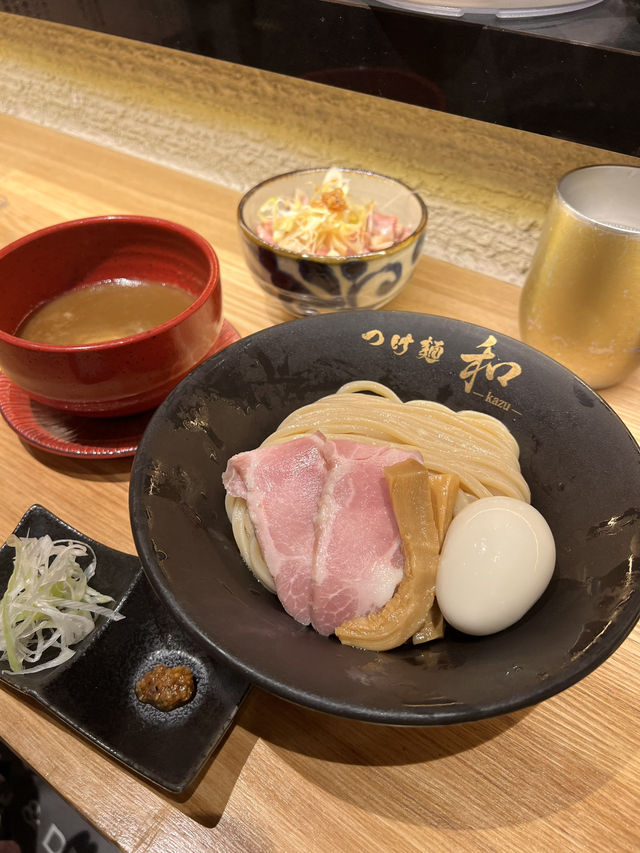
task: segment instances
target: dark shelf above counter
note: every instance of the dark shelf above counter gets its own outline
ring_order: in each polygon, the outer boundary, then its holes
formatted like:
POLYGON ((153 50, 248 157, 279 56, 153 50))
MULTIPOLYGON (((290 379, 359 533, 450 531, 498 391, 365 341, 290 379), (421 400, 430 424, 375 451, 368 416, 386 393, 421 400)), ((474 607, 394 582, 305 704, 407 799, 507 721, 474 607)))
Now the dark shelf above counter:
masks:
POLYGON ((640 156, 640 0, 606 0, 581 11, 532 18, 500 19, 487 15, 452 18, 403 10, 380 2, 349 0, 139 0, 135 4, 127 0, 0 0, 0 10, 124 37, 309 80, 635 156, 640 156))
MULTIPOLYGON (((535 14, 528 16, 517 14, 513 11, 509 15, 510 0, 490 0, 492 6, 500 7, 506 11, 500 15, 466 13, 457 20, 497 29, 603 49, 627 50, 640 56, 640 0, 576 0, 568 6, 585 5, 583 9, 555 14, 542 14, 542 8, 535 14)), ((396 3, 402 4, 404 0, 372 0, 368 4, 362 0, 333 0, 333 2, 382 8, 388 8, 396 3)), ((440 0, 440 4, 455 6, 457 0, 440 0)), ((557 0, 555 7, 560 8, 563 0, 557 0)), ((536 6, 536 0, 531 0, 530 7, 536 6)), ((416 0, 407 0, 407 5, 411 5, 416 0)), ((412 13, 405 9, 406 14, 412 13)))

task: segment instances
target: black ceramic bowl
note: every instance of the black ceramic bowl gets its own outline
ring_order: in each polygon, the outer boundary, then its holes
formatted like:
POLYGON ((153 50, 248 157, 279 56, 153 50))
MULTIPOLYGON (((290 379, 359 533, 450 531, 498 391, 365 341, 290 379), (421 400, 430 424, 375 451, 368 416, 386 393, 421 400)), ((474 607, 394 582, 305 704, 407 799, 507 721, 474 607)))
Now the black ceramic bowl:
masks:
POLYGON ((323 711, 378 723, 416 725, 456 723, 504 713, 536 703, 572 685, 602 663, 628 635, 640 616, 640 451, 627 429, 600 397, 559 364, 519 342, 477 326, 435 316, 387 311, 334 314, 288 322, 237 342, 193 371, 171 394, 151 420, 134 461, 130 492, 132 525, 138 550, 152 584, 180 621, 202 641, 206 649, 238 668, 250 681, 289 700, 323 711), (255 580, 239 556, 225 512, 221 475, 231 454, 256 447, 291 411, 358 377, 382 381, 405 399, 432 398, 453 408, 486 411, 506 423, 520 444, 522 469, 531 487, 533 504, 546 516, 557 543, 557 564, 550 586, 535 606, 513 627, 492 636, 476 639, 448 628, 443 639, 419 647, 405 646, 385 654, 356 650, 299 625, 286 614, 275 597, 255 580))

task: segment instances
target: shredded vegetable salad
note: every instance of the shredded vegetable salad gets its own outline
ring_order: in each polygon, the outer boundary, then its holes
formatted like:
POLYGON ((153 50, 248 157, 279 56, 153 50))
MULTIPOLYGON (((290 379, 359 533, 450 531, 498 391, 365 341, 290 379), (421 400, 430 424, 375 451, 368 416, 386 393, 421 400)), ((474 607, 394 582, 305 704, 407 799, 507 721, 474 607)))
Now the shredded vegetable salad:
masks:
POLYGON ((96 616, 103 615, 118 620, 125 617, 104 605, 114 600, 96 591, 88 583, 96 570, 96 557, 90 546, 75 540, 53 540, 47 535, 38 538, 18 537, 12 534, 6 543, 15 549, 14 568, 0 606, 0 642, 1 660, 8 660, 11 670, 15 673, 40 671, 57 665, 70 658, 75 652, 70 647, 85 638, 94 629, 96 616), (40 663, 42 655, 49 649, 58 650, 57 656, 40 663), (83 569, 77 559, 90 556, 90 563, 83 569))
POLYGON ((327 173, 322 183, 311 198, 297 188, 292 198, 271 197, 258 210, 259 221, 257 232, 260 238, 285 250, 310 255, 336 257, 364 254, 387 248, 409 236, 411 230, 398 223, 398 217, 377 212, 375 201, 360 203, 351 198, 349 181, 338 168, 332 168, 327 173))

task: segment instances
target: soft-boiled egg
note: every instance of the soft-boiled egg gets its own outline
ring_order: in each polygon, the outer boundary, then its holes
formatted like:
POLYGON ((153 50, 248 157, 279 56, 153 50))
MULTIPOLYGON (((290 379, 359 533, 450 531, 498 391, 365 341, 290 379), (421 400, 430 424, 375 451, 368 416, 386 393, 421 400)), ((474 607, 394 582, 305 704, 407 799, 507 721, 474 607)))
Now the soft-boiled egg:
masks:
POLYGON ((472 635, 484 635, 501 631, 518 621, 535 603, 549 584, 555 565, 556 552, 553 534, 540 512, 526 502, 506 497, 489 497, 479 499, 468 505, 455 516, 450 525, 443 544, 436 582, 436 598, 445 620, 456 629, 472 635))

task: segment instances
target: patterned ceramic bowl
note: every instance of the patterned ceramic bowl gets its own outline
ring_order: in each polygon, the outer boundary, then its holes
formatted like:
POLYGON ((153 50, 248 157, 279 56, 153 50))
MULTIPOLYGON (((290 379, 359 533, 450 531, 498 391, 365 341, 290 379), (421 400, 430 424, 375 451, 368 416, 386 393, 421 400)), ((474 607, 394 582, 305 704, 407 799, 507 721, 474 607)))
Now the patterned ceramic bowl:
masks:
POLYGON ((248 191, 241 200, 238 209, 238 220, 246 260, 250 271, 264 290, 279 299, 288 311, 298 316, 352 309, 366 309, 379 308, 395 297, 407 283, 420 256, 427 222, 427 208, 418 194, 398 180, 368 171, 341 168, 340 173, 349 183, 348 198, 363 205, 373 200, 377 214, 395 217, 405 231, 400 240, 389 247, 361 254, 334 257, 288 251, 264 240, 258 233, 259 212, 264 203, 273 198, 291 199, 298 190, 312 198, 325 178, 329 168, 314 168, 290 172, 265 180, 248 191))

